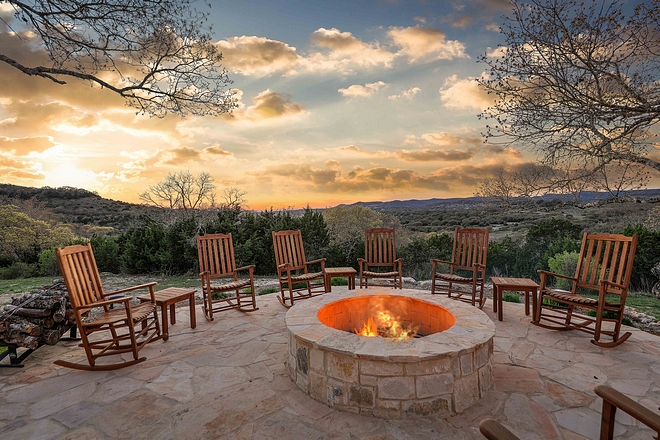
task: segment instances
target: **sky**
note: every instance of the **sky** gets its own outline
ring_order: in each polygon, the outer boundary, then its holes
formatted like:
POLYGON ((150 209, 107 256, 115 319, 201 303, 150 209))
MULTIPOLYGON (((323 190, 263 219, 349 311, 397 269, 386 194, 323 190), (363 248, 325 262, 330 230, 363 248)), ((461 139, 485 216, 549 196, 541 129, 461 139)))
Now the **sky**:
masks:
MULTIPOLYGON (((482 143, 485 123, 476 116, 492 102, 474 80, 484 73, 485 64, 476 62, 481 55, 496 56, 503 39, 498 28, 509 9, 507 0, 400 0, 320 1, 313 0, 211 1, 212 33, 240 101, 232 116, 151 118, 138 115, 114 94, 71 79, 65 86, 25 75, 3 63, 0 67, 0 182, 35 187, 73 186, 98 192, 103 197, 137 203, 138 195, 173 172, 210 173, 219 192, 228 187, 244 191, 249 209, 323 207, 360 201, 419 199, 473 196, 477 184, 503 166, 511 167, 532 160, 526 152, 482 143)), ((18 56, 28 49, 1 28, 0 53, 18 56)), ((0 15, 9 7, 0 3, 0 15)))

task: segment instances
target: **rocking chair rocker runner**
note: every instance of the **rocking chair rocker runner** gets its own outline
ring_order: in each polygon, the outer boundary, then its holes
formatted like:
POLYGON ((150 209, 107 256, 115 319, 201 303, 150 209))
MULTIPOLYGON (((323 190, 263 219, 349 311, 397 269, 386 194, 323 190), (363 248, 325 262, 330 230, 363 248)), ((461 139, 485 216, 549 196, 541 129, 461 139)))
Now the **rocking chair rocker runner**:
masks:
POLYGON ((302 239, 301 231, 285 230, 287 231, 272 232, 280 291, 279 301, 287 308, 293 306, 295 301, 309 298, 326 293, 325 264, 325 258, 310 261, 306 261, 302 239), (319 263, 321 272, 309 272, 308 266, 319 263), (321 283, 312 283, 319 280, 321 283))
POLYGON ((446 294, 451 298, 456 299, 476 305, 482 308, 485 303, 484 292, 484 285, 489 237, 489 229, 482 229, 470 228, 462 229, 456 228, 455 230, 451 262, 437 259, 432 260, 432 294, 446 294), (449 265, 449 273, 438 272, 438 265, 449 265), (456 285, 469 287, 469 291, 457 288, 456 285), (463 298, 463 295, 469 295, 469 298, 463 298), (479 293, 478 302, 475 296, 479 293), (456 272, 460 271, 463 275, 456 272))
POLYGON ((54 361, 58 365, 80 370, 95 371, 112 370, 133 365, 145 361, 146 357, 138 358, 138 353, 146 344, 162 338, 157 314, 154 287, 157 283, 153 282, 108 293, 103 291, 91 244, 70 246, 56 250, 57 259, 69 294, 69 300, 73 308, 77 325, 82 341, 81 345, 85 350, 89 365, 84 365, 61 360, 54 361), (131 297, 122 294, 136 289, 148 289, 152 300, 135 306, 130 304, 131 297), (110 364, 97 365, 96 360, 102 357, 131 352, 133 360, 110 364), (90 320, 85 317, 92 308, 103 308, 102 314, 90 320), (100 334, 91 337, 95 332, 100 334))
POLYGON ((593 335, 592 344, 608 348, 621 344, 631 336, 630 332, 620 335, 624 310, 638 238, 636 234, 631 237, 615 234, 591 234, 585 233, 583 239, 575 275, 571 277, 544 271, 539 271, 541 277, 537 319, 536 325, 554 330, 579 330, 593 335), (549 286, 549 277, 563 278, 572 282, 571 291, 557 289, 549 286), (576 308, 595 312, 595 317, 575 313, 576 308), (612 337, 612 342, 600 342, 601 335, 612 337), (596 299, 583 295, 586 290, 598 295, 596 299), (608 323, 608 329, 604 328, 603 323, 608 323))
POLYGON ((244 312, 251 312, 257 310, 256 304, 254 282, 254 265, 237 268, 235 264, 232 234, 210 234, 202 236, 197 236, 197 242, 200 272, 203 296, 203 308, 205 316, 209 321, 213 321, 213 313, 233 309, 237 309, 244 312), (210 280, 231 277, 233 281, 218 285, 212 285, 210 280), (238 271, 247 271, 249 278, 239 279, 238 271), (227 296, 225 292, 234 292, 235 296, 227 296), (247 288, 247 292, 242 291, 247 288))
POLYGON ((391 228, 375 228, 365 230, 365 258, 359 258, 358 263, 360 271, 360 288, 367 287, 369 278, 389 278, 393 279, 394 287, 402 289, 402 267, 403 259, 396 259, 396 253, 395 230, 391 228), (385 271, 381 270, 386 267, 385 271))

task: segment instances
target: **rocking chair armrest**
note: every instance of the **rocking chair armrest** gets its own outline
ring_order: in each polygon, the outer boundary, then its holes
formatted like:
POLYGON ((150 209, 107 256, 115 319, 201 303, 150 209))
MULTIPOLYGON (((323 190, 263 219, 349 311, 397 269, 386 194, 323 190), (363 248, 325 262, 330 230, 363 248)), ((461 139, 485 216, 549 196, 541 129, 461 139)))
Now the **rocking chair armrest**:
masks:
POLYGON ((321 263, 326 261, 326 258, 320 258, 320 259, 309 261, 303 264, 308 265, 321 263))
POLYGON ((250 265, 241 267, 235 269, 235 271, 242 271, 246 270, 253 271, 255 269, 255 265, 250 265))
POLYGON ((555 273, 543 270, 537 270, 537 274, 538 273, 542 276, 550 276, 562 278, 570 280, 577 282, 577 278, 570 276, 555 273))
POLYGON ((445 260, 437 259, 431 259, 432 263, 436 264, 438 263, 450 265, 453 265, 453 263, 445 260))
POLYGON ((140 289, 149 287, 150 288, 158 284, 156 283, 158 282, 152 282, 140 285, 122 289, 112 292, 105 294, 104 293, 104 297, 108 297, 109 296, 127 292, 140 289))
POLYGON ((609 286, 618 288, 622 290, 626 290, 629 289, 625 285, 606 280, 600 280, 600 284, 604 286, 609 286))
POLYGON ((97 302, 90 304, 78 307, 77 310, 86 310, 107 305, 115 304, 125 302, 127 307, 130 303, 131 297, 122 295, 121 297, 115 297, 117 298, 97 302))
POLYGON ((290 263, 284 263, 277 266, 277 268, 278 273, 279 273, 283 271, 290 272, 290 271, 289 267, 291 266, 290 263))
POLYGON ((660 415, 637 402, 620 392, 608 386, 602 385, 595 386, 594 392, 606 402, 615 406, 641 422, 656 432, 660 432, 660 415))

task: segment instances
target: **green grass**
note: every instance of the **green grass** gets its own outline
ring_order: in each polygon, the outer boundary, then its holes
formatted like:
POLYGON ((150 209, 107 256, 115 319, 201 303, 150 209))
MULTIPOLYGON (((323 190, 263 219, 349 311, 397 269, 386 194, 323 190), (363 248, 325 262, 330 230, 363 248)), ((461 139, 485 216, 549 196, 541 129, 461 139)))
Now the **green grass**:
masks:
POLYGON ((505 302, 517 303, 521 303, 522 301, 520 295, 511 293, 504 293, 502 299, 505 302))
POLYGON ((266 288, 258 292, 258 295, 264 295, 279 292, 279 289, 277 288, 266 288))
POLYGON ((51 276, 52 277, 39 277, 23 279, 5 280, 0 280, 0 295, 20 293, 29 291, 38 288, 51 285, 55 278, 51 276))

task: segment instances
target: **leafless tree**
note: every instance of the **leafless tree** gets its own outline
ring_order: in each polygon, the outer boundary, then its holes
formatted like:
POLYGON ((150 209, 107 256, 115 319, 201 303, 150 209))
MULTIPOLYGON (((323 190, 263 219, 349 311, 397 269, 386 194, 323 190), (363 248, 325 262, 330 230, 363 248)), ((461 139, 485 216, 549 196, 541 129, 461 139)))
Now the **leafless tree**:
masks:
POLYGON ((174 209, 180 209, 187 212, 200 208, 211 207, 215 205, 215 185, 213 185, 213 179, 208 172, 202 172, 196 177, 189 171, 182 171, 174 173, 170 173, 164 181, 150 187, 144 192, 139 195, 140 199, 147 203, 152 205, 174 209))
POLYGON ((645 0, 633 8, 628 2, 617 1, 533 0, 528 4, 512 0, 512 15, 501 28, 505 39, 504 55, 500 57, 483 56, 480 60, 488 66, 486 74, 478 81, 488 92, 497 96, 494 104, 479 116, 493 122, 487 126, 486 141, 527 148, 537 153, 540 161, 554 169, 564 169, 564 178, 584 179, 587 174, 602 173, 609 164, 632 163, 660 170, 660 162, 650 154, 658 138, 653 129, 660 119, 660 0, 645 0))
POLYGON ((213 43, 206 25, 208 15, 193 8, 190 0, 6 0, 14 9, 13 19, 0 17, 2 25, 18 40, 28 43, 38 38, 50 61, 43 65, 29 58, 29 50, 15 58, 0 53, 0 60, 28 75, 41 77, 58 84, 66 84, 67 78, 75 78, 112 91, 125 98, 127 105, 137 108, 139 113, 160 117, 168 113, 203 115, 216 115, 229 112, 235 107, 233 92, 225 88, 231 83, 220 63, 222 55, 213 43))
POLYGON ((226 208, 233 209, 241 209, 246 203, 245 197, 248 193, 232 186, 231 188, 225 188, 222 193, 222 206, 226 208))

